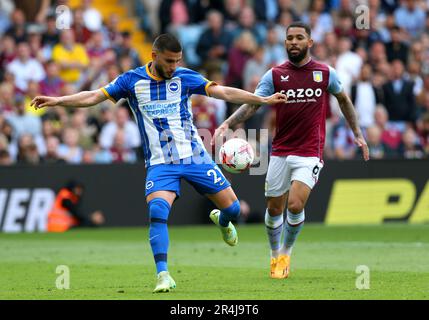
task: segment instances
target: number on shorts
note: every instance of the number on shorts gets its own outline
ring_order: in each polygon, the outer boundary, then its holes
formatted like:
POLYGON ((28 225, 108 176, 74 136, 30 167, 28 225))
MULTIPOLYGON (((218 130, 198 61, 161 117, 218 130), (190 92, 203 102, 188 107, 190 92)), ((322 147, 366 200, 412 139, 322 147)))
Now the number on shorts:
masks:
POLYGON ((221 181, 222 179, 222 177, 219 177, 218 178, 218 173, 215 171, 218 170, 221 176, 222 176, 222 174, 219 168, 218 167, 214 167, 214 169, 211 169, 207 171, 207 175, 210 176, 214 175, 213 176, 214 180, 214 184, 215 184, 221 181))

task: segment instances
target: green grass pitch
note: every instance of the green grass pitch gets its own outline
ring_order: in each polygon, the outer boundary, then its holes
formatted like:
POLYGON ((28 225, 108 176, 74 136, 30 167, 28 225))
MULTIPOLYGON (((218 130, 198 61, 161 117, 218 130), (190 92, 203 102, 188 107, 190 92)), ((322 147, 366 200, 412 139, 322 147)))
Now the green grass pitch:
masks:
POLYGON ((296 244, 292 258, 291 278, 284 280, 269 279, 269 254, 264 225, 239 225, 239 243, 237 247, 228 247, 221 239, 220 232, 213 226, 170 227, 170 244, 169 261, 170 271, 178 286, 173 292, 161 294, 151 294, 155 284, 155 270, 148 240, 148 228, 128 228, 85 230, 76 230, 63 234, 0 234, 0 299, 207 299, 212 300, 242 299, 246 300, 261 299, 429 299, 429 225, 386 224, 379 226, 347 226, 329 227, 317 224, 306 224, 296 244), (58 290, 55 285, 58 275, 55 268, 59 265, 67 265, 70 271, 70 290, 58 290), (356 285, 357 265, 367 265, 370 271, 370 288, 366 290, 357 290, 356 285))

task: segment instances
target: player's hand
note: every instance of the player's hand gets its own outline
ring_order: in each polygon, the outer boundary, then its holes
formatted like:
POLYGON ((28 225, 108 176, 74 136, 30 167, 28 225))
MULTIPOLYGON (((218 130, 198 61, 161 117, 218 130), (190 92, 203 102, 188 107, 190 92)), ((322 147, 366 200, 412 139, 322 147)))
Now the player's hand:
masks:
POLYGON ((274 104, 282 103, 286 103, 287 99, 287 95, 280 93, 276 93, 266 98, 266 100, 265 104, 271 105, 274 104))
POLYGON ((53 107, 59 105, 59 101, 60 101, 58 97, 41 96, 37 96, 32 100, 30 105, 34 107, 36 110, 45 107, 53 107))
POLYGON ((104 224, 105 220, 103 213, 100 211, 96 211, 91 214, 91 220, 95 225, 99 225, 104 224))
POLYGON ((223 138, 225 134, 228 130, 229 129, 229 125, 225 122, 224 122, 216 129, 213 136, 211 140, 211 145, 214 145, 216 140, 219 138, 223 138))
POLYGON ((356 145, 362 149, 362 151, 363 157, 365 161, 368 161, 370 157, 369 156, 369 149, 367 144, 365 140, 362 136, 359 136, 355 138, 355 143, 358 144, 356 145))

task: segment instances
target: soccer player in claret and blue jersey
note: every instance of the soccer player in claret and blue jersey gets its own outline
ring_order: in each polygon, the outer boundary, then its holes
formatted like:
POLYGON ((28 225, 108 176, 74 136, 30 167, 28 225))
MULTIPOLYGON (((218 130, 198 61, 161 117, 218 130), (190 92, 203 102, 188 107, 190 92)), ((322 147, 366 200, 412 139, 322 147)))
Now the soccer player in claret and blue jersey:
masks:
POLYGON ((276 93, 267 97, 262 97, 243 90, 219 85, 206 79, 197 72, 178 66, 182 58, 182 48, 175 36, 164 34, 155 39, 152 50, 152 61, 144 66, 126 72, 101 89, 81 92, 74 95, 59 97, 36 96, 31 103, 37 108, 56 106, 73 107, 88 107, 99 103, 109 98, 115 102, 122 98, 127 99, 140 131, 143 149, 147 168, 146 187, 146 200, 148 204, 150 221, 149 238, 157 270, 157 282, 154 292, 167 292, 176 287, 175 282, 168 272, 167 257, 169 242, 167 222, 171 207, 174 201, 180 194, 180 183, 182 179, 186 180, 200 193, 206 196, 219 208, 210 212, 210 219, 220 228, 224 241, 231 246, 236 245, 238 240, 237 233, 231 221, 236 220, 240 213, 239 202, 229 183, 205 149, 203 144, 192 121, 191 94, 207 95, 234 103, 248 103, 253 105, 274 104, 286 101, 286 94, 276 93))
MULTIPOLYGON (((290 270, 290 257, 294 243, 304 223, 304 207, 312 189, 316 184, 323 165, 322 157, 325 140, 325 124, 329 95, 333 94, 338 100, 340 108, 355 136, 355 143, 362 149, 364 159, 369 160, 368 148, 359 126, 353 104, 345 93, 334 69, 327 65, 313 60, 308 49, 313 45, 310 26, 300 22, 294 22, 287 27, 285 45, 289 60, 283 64, 269 70, 262 78, 254 93, 261 96, 269 96, 276 92, 285 93, 288 100, 275 105, 276 113, 276 132, 272 145, 272 151, 266 179, 265 193, 267 204, 265 219, 266 229, 271 249, 270 270, 270 277, 277 279, 287 278, 290 270), (283 217, 286 208, 286 223, 283 217), (283 233, 283 243, 280 242, 283 233)), ((259 106, 244 104, 221 125, 215 132, 212 142, 229 128, 248 119, 256 112, 259 106)))

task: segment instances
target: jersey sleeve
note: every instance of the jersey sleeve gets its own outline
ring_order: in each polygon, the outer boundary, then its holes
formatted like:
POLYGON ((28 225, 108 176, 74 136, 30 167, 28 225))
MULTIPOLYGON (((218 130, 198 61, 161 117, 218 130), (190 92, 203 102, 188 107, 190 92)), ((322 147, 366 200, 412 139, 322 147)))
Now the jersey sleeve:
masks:
POLYGON ((107 97, 116 103, 116 102, 122 98, 127 98, 130 91, 129 88, 130 88, 129 81, 129 75, 128 73, 124 73, 119 76, 107 85, 101 89, 107 97))
POLYGON ((256 95, 264 97, 270 96, 274 94, 274 87, 272 73, 272 69, 269 69, 264 75, 258 84, 256 89, 255 91, 255 95, 256 95))
POLYGON ((188 69, 184 76, 190 95, 193 94, 197 94, 209 96, 209 92, 208 94, 207 89, 210 85, 215 85, 216 83, 212 81, 210 81, 197 72, 188 69))
POLYGON ((336 94, 344 90, 341 82, 338 77, 337 73, 335 69, 329 66, 329 80, 328 89, 327 87, 328 92, 332 94, 336 94))

